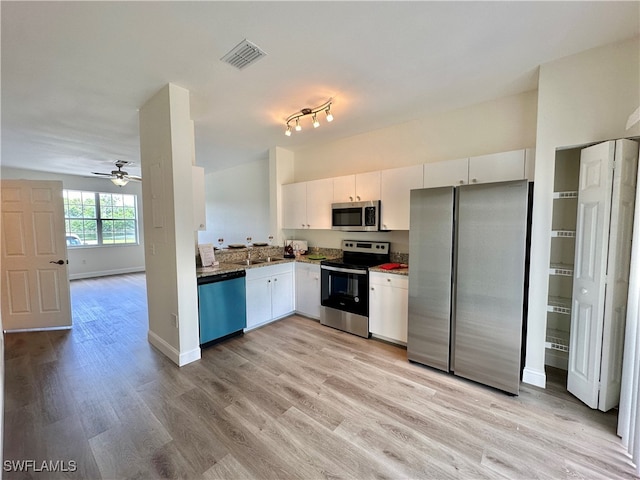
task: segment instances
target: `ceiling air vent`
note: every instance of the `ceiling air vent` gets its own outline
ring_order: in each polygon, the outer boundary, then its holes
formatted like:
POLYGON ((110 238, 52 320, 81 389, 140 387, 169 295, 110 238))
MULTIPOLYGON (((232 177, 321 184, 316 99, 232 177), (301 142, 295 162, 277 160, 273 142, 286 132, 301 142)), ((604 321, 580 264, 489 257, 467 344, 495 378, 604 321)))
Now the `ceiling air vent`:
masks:
POLYGON ((220 59, 223 61, 239 69, 242 69, 267 55, 266 53, 253 43, 245 39, 220 59))

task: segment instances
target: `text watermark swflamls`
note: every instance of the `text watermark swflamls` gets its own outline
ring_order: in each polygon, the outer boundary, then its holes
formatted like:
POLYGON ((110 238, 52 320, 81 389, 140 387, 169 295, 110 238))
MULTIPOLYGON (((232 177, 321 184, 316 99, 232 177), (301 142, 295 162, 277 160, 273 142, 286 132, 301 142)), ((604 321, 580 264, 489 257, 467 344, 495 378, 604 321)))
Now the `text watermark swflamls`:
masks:
POLYGON ((77 462, 74 460, 44 460, 40 461, 32 459, 24 459, 20 460, 3 460, 3 471, 8 472, 70 472, 72 473, 77 471, 77 462))

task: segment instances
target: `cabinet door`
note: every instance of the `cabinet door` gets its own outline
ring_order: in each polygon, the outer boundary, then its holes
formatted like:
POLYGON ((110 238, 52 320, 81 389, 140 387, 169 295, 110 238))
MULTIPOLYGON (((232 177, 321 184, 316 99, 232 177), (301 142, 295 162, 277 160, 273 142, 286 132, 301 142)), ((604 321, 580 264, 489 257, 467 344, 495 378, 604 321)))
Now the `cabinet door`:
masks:
POLYGON ((307 205, 306 204, 306 198, 307 186, 306 182, 301 182, 282 186, 283 202, 283 228, 294 229, 306 228, 307 223, 306 214, 307 205))
POLYGON ((429 188, 450 186, 463 185, 468 183, 469 174, 468 170, 469 162, 468 158, 457 159, 423 164, 424 184, 424 188, 429 188))
POLYGON ((406 344, 407 340, 408 310, 408 297, 407 278, 391 274, 381 274, 372 272, 369 298, 370 304, 370 315, 369 320, 371 333, 385 339, 399 343, 406 344))
POLYGON ((292 272, 277 274, 270 278, 271 284, 271 318, 279 318, 289 314, 294 311, 293 300, 293 276, 292 272))
POLYGON ((246 328, 250 329, 267 322, 271 320, 271 278, 259 278, 255 279, 246 279, 246 304, 247 324, 246 328))
POLYGON ((525 150, 516 150, 507 152, 471 157, 469 160, 469 183, 486 183, 525 179, 525 150))
POLYGON ((306 195, 306 220, 307 228, 314 229, 331 229, 331 204, 333 200, 333 180, 330 178, 317 180, 307 182, 306 195))
POLYGON ((295 295, 296 301, 295 308, 297 312, 316 319, 320 319, 320 266, 316 265, 301 263, 296 263, 295 282, 295 295))
POLYGON ((381 200, 382 206, 381 210, 382 220, 381 218, 382 229, 387 230, 409 230, 410 204, 410 190, 423 187, 423 165, 417 165, 415 166, 385 170, 381 172, 381 200))
POLYGON ((355 175, 346 175, 348 176, 333 177, 333 203, 338 203, 351 202, 355 201, 355 175))
POLYGON ((371 172, 355 175, 355 201, 360 201, 379 200, 381 197, 381 174, 381 171, 371 172))

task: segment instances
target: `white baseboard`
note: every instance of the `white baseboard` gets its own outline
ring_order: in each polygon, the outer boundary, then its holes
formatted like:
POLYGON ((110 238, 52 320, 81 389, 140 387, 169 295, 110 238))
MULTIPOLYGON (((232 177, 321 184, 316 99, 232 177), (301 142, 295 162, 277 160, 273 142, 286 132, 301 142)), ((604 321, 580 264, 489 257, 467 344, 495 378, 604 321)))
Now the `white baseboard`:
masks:
POLYGON ((522 382, 542 388, 546 388, 546 375, 544 371, 540 371, 525 367, 523 371, 523 375, 522 382))
POLYGON ((69 279, 72 280, 91 278, 123 274, 145 272, 145 266, 137 267, 132 267, 101 271, 93 272, 86 272, 71 274, 69 275, 69 279))
POLYGON ((67 330, 72 330, 72 325, 67 326, 45 327, 28 328, 22 329, 4 329, 3 332, 6 333, 30 332, 46 331, 67 330))
POLYGON ((199 347, 187 352, 181 353, 159 336, 150 330, 148 332, 148 342, 166 356, 177 365, 180 367, 197 360, 201 359, 201 350, 199 347))

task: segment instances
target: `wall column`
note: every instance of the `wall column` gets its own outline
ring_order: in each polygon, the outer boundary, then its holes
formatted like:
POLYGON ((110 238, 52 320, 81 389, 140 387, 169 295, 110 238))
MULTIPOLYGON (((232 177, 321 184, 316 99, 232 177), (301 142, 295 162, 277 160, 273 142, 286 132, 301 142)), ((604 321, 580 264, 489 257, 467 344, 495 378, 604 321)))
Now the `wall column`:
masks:
POLYGON ((195 258, 196 233, 194 229, 194 218, 192 192, 193 130, 190 114, 189 91, 169 83, 144 104, 139 113, 145 244, 145 257, 149 322, 148 341, 179 366, 200 359, 197 288, 195 258))

